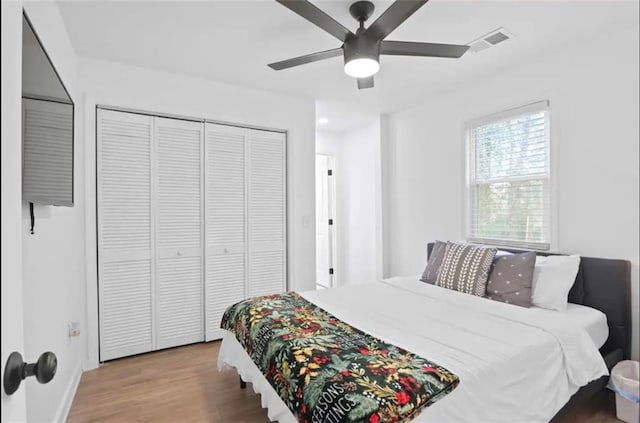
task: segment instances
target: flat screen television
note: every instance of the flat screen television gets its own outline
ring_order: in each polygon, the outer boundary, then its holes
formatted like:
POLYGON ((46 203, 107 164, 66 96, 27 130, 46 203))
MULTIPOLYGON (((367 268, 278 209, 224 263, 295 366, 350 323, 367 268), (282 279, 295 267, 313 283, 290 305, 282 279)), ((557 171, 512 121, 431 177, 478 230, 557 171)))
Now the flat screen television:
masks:
POLYGON ((22 71, 22 165, 22 193, 23 201, 34 204, 72 207, 74 203, 74 104, 68 92, 26 14, 23 14, 22 71))

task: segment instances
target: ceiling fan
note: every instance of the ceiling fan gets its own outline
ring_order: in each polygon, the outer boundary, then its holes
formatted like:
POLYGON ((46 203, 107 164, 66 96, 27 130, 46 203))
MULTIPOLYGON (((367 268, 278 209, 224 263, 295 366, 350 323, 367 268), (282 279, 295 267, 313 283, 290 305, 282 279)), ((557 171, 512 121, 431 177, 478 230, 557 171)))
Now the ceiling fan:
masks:
POLYGON ((373 75, 379 71, 379 55, 392 55, 459 58, 468 50, 469 46, 462 45, 394 41, 383 40, 429 0, 397 0, 371 25, 365 29, 364 23, 374 12, 374 4, 369 1, 358 1, 350 5, 349 12, 359 23, 359 28, 353 33, 307 0, 276 0, 276 1, 332 35, 343 43, 341 47, 294 58, 269 64, 268 66, 275 70, 281 70, 342 55, 344 56, 344 69, 347 74, 357 79, 359 89, 374 87, 373 75))

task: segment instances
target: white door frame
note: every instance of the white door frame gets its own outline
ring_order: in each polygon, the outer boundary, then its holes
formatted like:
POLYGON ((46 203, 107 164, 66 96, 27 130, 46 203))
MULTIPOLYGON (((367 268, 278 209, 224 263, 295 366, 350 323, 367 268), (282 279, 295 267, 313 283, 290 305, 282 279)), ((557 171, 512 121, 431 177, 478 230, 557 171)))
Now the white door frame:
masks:
MULTIPOLYGON (((329 268, 334 270, 329 277, 329 287, 331 288, 336 287, 338 283, 337 270, 337 237, 336 226, 338 223, 336 217, 336 186, 335 179, 336 175, 335 171, 335 155, 329 154, 317 153, 316 156, 325 156, 328 160, 328 167, 331 174, 323 176, 328 178, 328 193, 327 197, 328 207, 328 218, 333 222, 329 225, 328 232, 329 255, 328 262, 329 268)), ((324 224, 329 224, 329 222, 325 222, 324 224)))

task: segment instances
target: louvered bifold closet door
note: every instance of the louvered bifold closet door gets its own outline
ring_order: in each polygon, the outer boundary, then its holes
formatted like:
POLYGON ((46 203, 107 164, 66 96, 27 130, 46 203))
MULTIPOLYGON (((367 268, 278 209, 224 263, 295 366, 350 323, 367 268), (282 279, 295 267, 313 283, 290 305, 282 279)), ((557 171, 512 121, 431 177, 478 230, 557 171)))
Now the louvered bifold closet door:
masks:
POLYGON ((285 133, 256 130, 248 130, 248 166, 249 170, 248 197, 248 261, 249 265, 248 284, 248 296, 252 297, 283 292, 287 289, 286 282, 286 192, 285 133))
POLYGON ((205 293, 206 299, 206 341, 221 338, 223 332, 220 328, 220 321, 226 308, 246 297, 246 180, 245 176, 246 168, 246 129, 237 127, 207 123, 205 127, 206 173, 206 246, 207 253, 205 293))
POLYGON ((201 189, 202 123, 166 118, 155 118, 155 140, 157 155, 157 180, 156 184, 157 196, 157 286, 156 290, 157 336, 157 348, 162 348, 202 341, 204 337, 202 263, 202 194, 201 189))
POLYGON ((97 171, 99 291, 100 360, 107 360, 152 350, 154 345, 153 323, 154 319, 154 309, 152 300, 154 263, 153 254, 152 210, 151 187, 152 183, 151 170, 153 117, 98 109, 97 115, 97 171))

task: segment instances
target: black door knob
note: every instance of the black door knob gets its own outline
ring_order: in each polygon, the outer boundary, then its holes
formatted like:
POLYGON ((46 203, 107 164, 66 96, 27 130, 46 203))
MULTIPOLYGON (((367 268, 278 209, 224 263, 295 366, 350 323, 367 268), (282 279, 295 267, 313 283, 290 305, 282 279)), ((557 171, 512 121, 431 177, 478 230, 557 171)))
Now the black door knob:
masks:
POLYGON ((57 358, 53 352, 46 352, 41 355, 36 363, 25 363, 20 353, 13 351, 6 362, 3 384, 6 395, 12 395, 19 387, 22 381, 27 377, 35 375, 39 383, 47 383, 52 380, 55 375, 57 368, 57 358))

